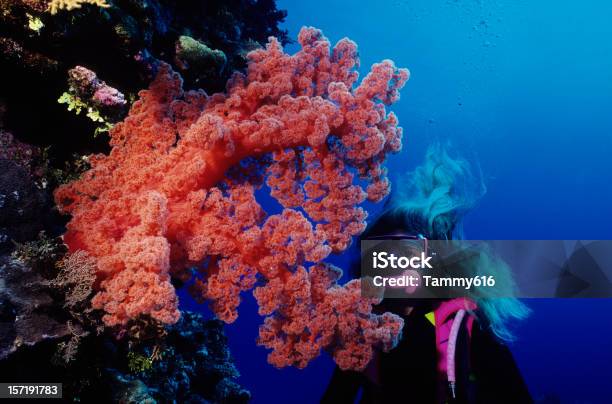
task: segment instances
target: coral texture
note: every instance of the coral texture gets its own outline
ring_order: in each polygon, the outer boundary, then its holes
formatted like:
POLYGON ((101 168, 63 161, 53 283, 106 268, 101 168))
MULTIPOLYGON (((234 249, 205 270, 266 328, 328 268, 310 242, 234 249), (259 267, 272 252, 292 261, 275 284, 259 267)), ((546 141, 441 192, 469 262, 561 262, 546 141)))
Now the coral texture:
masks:
MULTIPOLYGON (((63 169, 75 160, 73 156, 108 151, 106 135, 94 138, 93 134, 100 133, 100 121, 83 113, 77 118, 56 102, 66 87, 68 70, 78 65, 93 71, 110 86, 125 96, 126 103, 131 104, 137 91, 147 87, 155 76, 160 60, 173 64, 176 60, 190 63, 173 66, 181 71, 186 88, 202 88, 210 93, 222 90, 232 71, 246 67, 246 52, 263 45, 272 34, 286 41, 286 32, 277 27, 287 13, 277 8, 274 0, 184 0, 106 0, 110 7, 90 6, 86 0, 62 0, 62 3, 82 4, 82 7, 52 14, 48 11, 50 0, 1 0, 0 5, 0 112, 4 117, 5 126, 19 141, 37 146, 46 153, 50 169, 63 169), (223 54, 226 60, 222 69, 218 58, 195 57, 185 58, 177 54, 176 44, 181 36, 187 36, 213 50, 213 56, 223 54), (36 119, 32 119, 32 111, 37 111, 36 119)), ((100 92, 96 98, 97 109, 108 124, 124 119, 129 105, 121 106, 119 93, 100 92), (110 100, 114 106, 104 106, 110 100)), ((90 98, 81 98, 91 107, 90 98)))
POLYGON ((225 67, 227 63, 227 58, 223 51, 209 48, 207 45, 189 36, 182 35, 176 42, 174 63, 179 68, 182 75, 192 75, 195 73, 195 77, 192 81, 197 84, 202 81, 206 82, 215 79, 225 67))
POLYGON ((70 90, 78 97, 83 100, 89 101, 98 108, 116 108, 121 109, 126 105, 126 101, 124 95, 116 89, 108 85, 97 77, 96 73, 82 66, 76 66, 68 71, 69 82, 70 90))
MULTIPOLYGON (((14 161, 3 158, 4 151, 0 151, 0 252, 4 252, 11 248, 14 242, 23 242, 35 238, 38 233, 45 228, 40 218, 48 215, 51 207, 49 199, 35 184, 28 170, 29 167, 20 166, 19 164, 29 164, 28 158, 32 156, 29 152, 33 150, 18 143, 13 143, 13 147, 6 150, 9 154, 14 153, 11 157, 14 161)), ((3 133, 0 131, 0 147, 3 140, 3 133)))
POLYGON ((154 403, 247 403, 251 394, 238 384, 239 373, 228 348, 223 323, 218 320, 205 320, 200 314, 184 311, 180 321, 166 329, 166 334, 160 338, 141 340, 135 346, 125 339, 119 341, 113 336, 76 329, 64 318, 53 299, 39 290, 41 282, 36 274, 14 267, 17 263, 10 264, 15 272, 4 274, 3 269, 5 256, 0 256, 0 281, 8 281, 6 290, 0 289, 0 368, 0 373, 6 382, 36 382, 40 380, 56 380, 63 383, 63 396, 66 401, 87 402, 154 403), (130 353, 135 351, 145 358, 152 358, 150 368, 142 372, 130 372, 128 360, 130 353), (12 311, 20 318, 9 324, 6 315, 12 311), (81 336, 76 352, 72 351, 76 333, 81 336), (68 341, 58 344, 59 340, 68 341))
POLYGON ((59 339, 71 334, 64 314, 59 310, 45 279, 28 265, 12 258, 8 255, 0 255, 0 360, 5 359, 23 346, 32 346, 46 340, 59 339))
POLYGON ((43 86, 32 83, 40 92, 55 82, 63 82, 67 69, 79 64, 94 70, 124 93, 148 84, 151 78, 149 62, 156 64, 156 59, 171 62, 175 55, 174 46, 181 36, 187 36, 211 49, 224 53, 228 67, 224 75, 197 82, 200 87, 220 89, 233 69, 244 67, 246 52, 265 42, 269 36, 276 36, 285 42, 287 33, 277 28, 287 12, 277 9, 274 1, 239 0, 230 2, 223 0, 191 0, 187 1, 165 0, 113 1, 92 0, 4 0, 0 4, 0 55, 0 67, 16 73, 2 85, 9 85, 17 79, 19 85, 29 85, 28 80, 44 79, 43 86))
POLYGON ((91 4, 99 7, 106 8, 111 6, 104 0, 51 0, 49 4, 49 11, 51 14, 55 14, 59 11, 64 9, 67 10, 72 10, 77 8, 81 8, 83 4, 91 4))
MULTIPOLYGON (((247 403, 251 394, 237 383, 237 379, 240 375, 228 348, 223 323, 218 320, 206 320, 199 314, 183 310, 180 321, 168 328, 160 358, 153 362, 152 370, 138 375, 159 402, 198 402, 227 403, 247 403)), ((144 349, 147 354, 151 350, 144 349)))
POLYGON ((93 289, 93 285, 96 279, 96 261, 84 251, 80 250, 66 256, 56 264, 60 271, 52 283, 55 286, 66 291, 65 296, 65 307, 71 310, 69 312, 75 312, 79 309, 83 310, 84 302, 88 301, 93 289))
POLYGON ((304 27, 298 37, 303 49, 294 55, 285 55, 279 42, 272 37, 266 48, 250 52, 247 75, 235 74, 227 84, 227 92, 208 96, 202 91, 183 92, 180 77, 164 64, 149 90, 143 91, 126 119, 111 131, 111 154, 91 156, 91 169, 80 179, 58 189, 55 196, 60 209, 73 215, 64 238, 71 251, 83 249, 98 260, 98 292, 92 303, 106 312, 104 320, 108 326, 122 326, 144 314, 166 324, 178 321, 177 298, 170 278, 192 283, 193 295, 211 302, 212 310, 225 322, 235 321, 241 292, 254 288, 261 314, 268 316, 260 330, 260 343, 273 350, 268 361, 277 366, 295 365, 302 368, 326 346, 341 367, 361 369, 368 363, 373 345, 392 348, 401 330, 402 320, 390 314, 374 315, 370 307, 377 300, 361 298, 359 280, 342 287, 336 284, 341 271, 322 262, 330 252, 341 252, 364 230, 366 213, 359 205, 367 199, 379 202, 390 190, 383 163, 387 154, 401 149, 401 132, 394 114, 384 108, 398 99, 398 91, 408 79, 408 70, 396 68, 389 59, 375 65, 357 87, 357 45, 345 38, 333 48, 319 30, 304 27), (284 211, 268 216, 255 199, 255 190, 261 187, 264 179, 284 211))
MULTIPOLYGON (((21 167, 25 168, 29 176, 33 177, 41 175, 41 169, 37 164, 41 154, 40 150, 33 146, 21 142, 14 137, 12 133, 8 132, 3 129, 0 129, 0 160, 9 160, 21 167)), ((2 171, 6 171, 5 167, 2 171)))

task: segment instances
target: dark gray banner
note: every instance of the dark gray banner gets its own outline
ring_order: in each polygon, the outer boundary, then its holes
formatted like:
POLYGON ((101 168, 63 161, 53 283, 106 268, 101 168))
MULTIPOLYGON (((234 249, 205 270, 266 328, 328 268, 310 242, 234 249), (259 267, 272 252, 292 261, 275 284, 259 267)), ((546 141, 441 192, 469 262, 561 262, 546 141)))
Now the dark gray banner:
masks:
POLYGON ((31 399, 62 398, 62 383, 0 383, 0 398, 5 399, 5 398, 14 399, 31 399))
POLYGON ((380 240, 365 240, 361 242, 361 262, 362 294, 369 297, 401 298, 508 297, 533 298, 612 298, 612 240, 426 240, 420 239, 380 240))

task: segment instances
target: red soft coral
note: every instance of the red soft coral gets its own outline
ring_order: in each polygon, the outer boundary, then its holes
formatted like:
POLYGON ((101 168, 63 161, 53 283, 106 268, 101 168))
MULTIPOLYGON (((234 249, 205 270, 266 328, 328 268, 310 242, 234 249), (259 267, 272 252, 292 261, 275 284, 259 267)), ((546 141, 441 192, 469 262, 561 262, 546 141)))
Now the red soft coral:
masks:
POLYGON ((167 324, 178 319, 177 299, 170 278, 188 281, 197 273, 190 289, 197 298, 210 301, 213 311, 225 322, 235 321, 241 292, 254 288, 261 314, 268 316, 260 331, 260 343, 273 350, 268 359, 276 366, 305 365, 327 347, 343 368, 363 368, 370 357, 372 345, 394 346, 401 329, 401 318, 388 314, 380 316, 371 313, 372 300, 360 297, 359 280, 338 287, 339 270, 321 263, 331 251, 342 252, 365 227, 366 212, 358 205, 367 199, 378 202, 390 191, 385 169, 381 166, 387 153, 401 149, 401 130, 393 113, 386 114, 384 105, 394 102, 409 73, 387 60, 373 66, 371 71, 356 88, 357 45, 345 38, 330 51, 330 43, 314 28, 303 28, 298 38, 303 49, 294 55, 285 54, 277 40, 272 37, 266 48, 250 52, 247 75, 235 74, 228 84, 226 93, 209 96, 200 91, 183 92, 180 78, 164 64, 149 89, 141 92, 128 117, 111 131, 111 154, 91 157, 92 168, 80 179, 58 189, 55 196, 60 209, 73 215, 64 238, 71 251, 82 249, 98 259, 98 283, 93 305, 105 311, 104 321, 110 326, 124 326, 129 320, 145 314, 167 324), (279 214, 267 216, 253 195, 265 180, 284 210, 279 214), (355 174, 367 185, 365 190, 355 182, 355 174))

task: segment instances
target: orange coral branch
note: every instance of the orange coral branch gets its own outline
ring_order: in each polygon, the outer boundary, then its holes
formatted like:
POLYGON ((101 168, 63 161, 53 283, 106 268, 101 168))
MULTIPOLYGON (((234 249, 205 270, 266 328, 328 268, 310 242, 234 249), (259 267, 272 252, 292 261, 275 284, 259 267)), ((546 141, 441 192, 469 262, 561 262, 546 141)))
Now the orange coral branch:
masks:
POLYGON ((384 106, 393 103, 408 77, 408 70, 395 68, 391 60, 376 64, 356 88, 357 45, 344 38, 333 49, 318 29, 303 28, 298 38, 303 49, 294 55, 285 55, 277 39, 271 38, 266 48, 250 52, 247 75, 237 74, 228 82, 227 93, 208 96, 200 91, 183 92, 180 77, 164 64, 149 89, 141 92, 125 121, 117 125, 111 133, 111 154, 91 157, 92 168, 82 178, 58 189, 55 196, 60 209, 73 215, 64 238, 72 251, 82 249, 98 259, 98 283, 93 305, 104 310, 107 326, 122 325, 143 314, 168 324, 178 320, 177 299, 170 277, 189 282, 193 275, 189 267, 199 267, 191 289, 195 297, 210 301, 213 311, 225 322, 235 321, 241 292, 254 288, 261 314, 268 316, 260 331, 260 343, 273 350, 268 359, 276 366, 304 366, 324 348, 329 349, 343 368, 363 368, 369 359, 373 345, 393 346, 401 329, 401 318, 388 314, 380 316, 371 313, 372 300, 360 297, 358 280, 338 287, 339 270, 321 263, 331 251, 342 252, 365 227, 366 212, 359 206, 366 198, 378 202, 390 191, 383 164, 386 154, 401 149, 401 130, 393 113, 387 114, 384 106), (267 216, 255 198, 254 191, 265 180, 284 210, 281 214, 267 216), (365 190, 355 180, 355 174, 366 184, 365 190))

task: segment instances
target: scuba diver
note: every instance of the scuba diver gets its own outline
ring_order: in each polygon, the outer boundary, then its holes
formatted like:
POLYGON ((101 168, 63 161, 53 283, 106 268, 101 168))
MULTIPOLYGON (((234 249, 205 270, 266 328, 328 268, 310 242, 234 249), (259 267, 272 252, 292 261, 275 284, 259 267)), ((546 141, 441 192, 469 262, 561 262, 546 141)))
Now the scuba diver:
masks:
MULTIPOLYGON (((404 318, 403 336, 397 347, 387 353, 377 352, 364 372, 346 371, 336 368, 320 402, 325 403, 448 403, 529 403, 533 402, 525 383, 506 343, 514 340, 508 322, 526 318, 530 310, 516 298, 484 298, 473 293, 464 297, 441 299, 384 298, 376 311, 390 311, 404 318)), ((408 182, 399 186, 402 192, 393 194, 382 212, 365 231, 360 239, 411 239, 424 241, 426 246, 428 240, 449 240, 462 238, 462 219, 484 193, 486 188, 473 174, 467 161, 450 157, 442 146, 431 146, 427 152, 425 163, 408 176, 408 182)), ((475 274, 485 271, 504 279, 508 285, 513 286, 509 269, 503 263, 486 254, 480 254, 481 259, 468 270, 475 274)), ((353 268, 359 268, 358 262, 353 268)))

